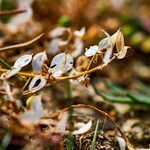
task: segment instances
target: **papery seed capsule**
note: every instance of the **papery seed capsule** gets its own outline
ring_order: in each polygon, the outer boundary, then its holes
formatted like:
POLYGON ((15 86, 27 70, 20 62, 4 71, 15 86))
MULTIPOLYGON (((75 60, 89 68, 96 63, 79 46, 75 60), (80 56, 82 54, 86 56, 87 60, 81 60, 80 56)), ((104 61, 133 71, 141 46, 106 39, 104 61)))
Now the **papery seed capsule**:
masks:
POLYGON ((61 76, 62 73, 65 73, 71 69, 73 65, 73 56, 72 58, 71 54, 59 53, 61 54, 56 55, 53 59, 50 66, 50 70, 53 76, 57 77, 61 76))
POLYGON ((34 72, 39 73, 41 72, 42 67, 44 63, 47 59, 47 56, 45 52, 39 52, 41 53, 36 53, 38 54, 34 55, 32 62, 32 67, 34 72))
POLYGON ((96 54, 99 48, 97 45, 93 45, 95 46, 90 46, 90 48, 88 49, 86 49, 85 56, 90 57, 96 54))
POLYGON ((15 61, 14 66, 15 68, 19 67, 23 67, 27 65, 31 62, 32 58, 32 55, 26 54, 28 55, 24 55, 20 57, 15 61))
POLYGON ((12 67, 11 69, 6 72, 5 77, 7 79, 13 76, 18 73, 21 69, 21 67, 12 67))
POLYGON ((31 81, 29 85, 29 89, 31 92, 35 92, 43 88, 46 84, 46 79, 41 76, 37 76, 35 77, 31 80, 31 81), (39 85, 36 85, 37 84, 39 85))

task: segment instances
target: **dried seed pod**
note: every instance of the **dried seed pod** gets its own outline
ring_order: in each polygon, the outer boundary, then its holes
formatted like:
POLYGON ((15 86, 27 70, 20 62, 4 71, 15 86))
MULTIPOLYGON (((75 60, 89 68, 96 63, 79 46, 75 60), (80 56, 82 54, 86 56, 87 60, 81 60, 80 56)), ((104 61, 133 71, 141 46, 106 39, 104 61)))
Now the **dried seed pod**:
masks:
POLYGON ((86 70, 88 65, 89 65, 89 59, 85 56, 83 56, 85 55, 78 57, 76 61, 76 69, 79 70, 86 70))
POLYGON ((113 48, 113 47, 110 35, 106 32, 107 31, 102 30, 107 37, 109 45, 106 49, 107 49, 104 56, 103 61, 106 65, 107 64, 110 62, 112 54, 113 48))
POLYGON ((98 46, 100 50, 102 49, 106 49, 110 47, 113 48, 111 38, 110 36, 106 31, 102 30, 107 37, 100 41, 100 44, 99 42, 98 46))
POLYGON ((116 43, 116 48, 117 52, 119 52, 123 50, 124 50, 124 45, 125 47, 124 42, 124 38, 123 34, 120 30, 116 33, 119 33, 117 34, 116 43))
POLYGON ((62 70, 59 70, 53 73, 53 77, 56 78, 60 77, 63 73, 62 70))
POLYGON ((73 65, 73 56, 72 58, 71 54, 61 53, 57 55, 53 58, 53 59, 50 66, 50 70, 51 72, 54 77, 58 77, 60 76, 64 73, 65 73, 71 69, 73 65))
POLYGON ((21 69, 21 67, 12 67, 11 69, 6 72, 3 73, 0 78, 4 80, 5 79, 7 79, 13 76, 18 73, 21 69))
POLYGON ((27 65, 31 62, 32 58, 32 55, 26 54, 28 55, 24 55, 20 57, 15 61, 14 66, 15 68, 19 67, 23 67, 27 65))
POLYGON ((30 123, 34 124, 38 122, 36 121, 40 121, 38 120, 43 116, 44 112, 43 114, 43 108, 41 100, 41 96, 37 95, 39 96, 34 96, 31 102, 30 103, 30 109, 27 111, 23 113, 19 116, 20 121, 24 124, 32 124, 30 123))
POLYGON ((106 32, 107 31, 102 30, 107 37, 108 38, 105 38, 99 42, 98 46, 96 45, 92 46, 91 45, 89 49, 86 49, 85 55, 88 57, 93 56, 97 53, 104 49, 108 49, 109 48, 113 49, 113 45, 112 44, 110 35, 106 32))
POLYGON ((50 39, 51 38, 55 38, 63 35, 66 30, 67 32, 67 29, 63 27, 58 27, 54 28, 49 34, 50 39))
POLYGON ((79 54, 80 56, 83 50, 83 42, 80 40, 82 39, 76 38, 74 42, 74 46, 75 48, 73 52, 72 51, 72 56, 75 58, 79 56, 79 54))
POLYGON ((99 49, 100 48, 96 45, 92 46, 91 45, 89 49, 86 48, 85 56, 90 57, 96 54, 99 49))
POLYGON ((82 27, 81 30, 78 30, 74 31, 74 35, 81 38, 85 35, 85 27, 82 27))
POLYGON ((71 54, 64 54, 67 55, 65 57, 66 61, 65 59, 65 64, 61 70, 65 73, 71 69, 73 65, 73 61, 74 63, 73 58, 71 54))
POLYGON ((30 106, 30 110, 35 112, 37 114, 35 115, 42 116, 43 114, 43 109, 41 100, 41 96, 39 95, 37 96, 35 96, 31 102, 30 106))
POLYGON ((128 48, 130 47, 128 46, 124 46, 124 49, 119 52, 116 54, 118 59, 122 59, 126 56, 128 48))
POLYGON ((116 32, 110 37, 112 44, 113 48, 115 46, 118 34, 120 30, 119 28, 117 31, 118 32, 116 32))
POLYGON ((126 150, 126 143, 124 138, 117 136, 119 137, 116 137, 117 140, 119 144, 120 150, 126 150))
POLYGON ((47 56, 45 52, 42 52, 35 54, 32 61, 32 67, 34 72, 39 73, 41 72, 42 67, 44 63, 47 59, 47 56))
POLYGON ((73 135, 77 135, 86 133, 87 131, 91 129, 92 125, 92 120, 91 120, 86 124, 85 124, 80 128, 78 130, 74 130, 72 133, 73 135))
POLYGON ((108 39, 109 38, 104 38, 104 39, 100 41, 98 45, 99 49, 108 49, 106 48, 110 47, 110 43, 108 39))
POLYGON ((57 38, 53 39, 50 43, 49 42, 48 53, 53 54, 53 55, 58 53, 59 51, 60 43, 63 41, 61 39, 57 38))
POLYGON ((6 80, 4 80, 3 83, 3 87, 5 90, 8 97, 8 100, 11 101, 15 101, 13 94, 11 90, 10 86, 6 80))
POLYGON ((113 49, 109 47, 105 53, 103 60, 104 63, 107 64, 111 61, 112 50, 113 49))
POLYGON ((31 80, 31 81, 29 85, 29 89, 31 92, 35 92, 43 88, 46 84, 46 79, 41 76, 37 76, 35 77, 31 80), (37 84, 39 85, 36 85, 37 84))

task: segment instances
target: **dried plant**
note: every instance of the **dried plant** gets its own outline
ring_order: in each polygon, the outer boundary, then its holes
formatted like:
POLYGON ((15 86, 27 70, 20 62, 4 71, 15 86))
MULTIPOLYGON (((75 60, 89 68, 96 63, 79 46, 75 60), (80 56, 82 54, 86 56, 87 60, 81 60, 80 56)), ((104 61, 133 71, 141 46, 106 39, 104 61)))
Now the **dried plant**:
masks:
MULTIPOLYGON (((90 79, 90 73, 100 70, 107 66, 111 62, 116 59, 123 59, 126 55, 129 47, 124 45, 124 37, 120 29, 115 32, 111 37, 106 31, 102 30, 107 37, 100 41, 98 45, 94 45, 87 48, 83 52, 83 45, 82 41, 85 35, 85 28, 80 29, 82 30, 72 31, 67 28, 58 27, 53 30, 48 34, 51 39, 50 46, 48 51, 44 51, 34 54, 27 54, 23 55, 16 60, 10 69, 0 68, 0 72, 2 73, 0 77, 1 81, 1 93, 3 93, 3 100, 13 104, 14 109, 22 106, 15 97, 10 83, 10 79, 17 75, 25 76, 28 80, 22 88, 24 90, 19 92, 21 92, 29 98, 26 101, 26 105, 23 112, 17 110, 12 114, 9 112, 6 113, 6 109, 2 109, 0 110, 3 114, 11 116, 15 118, 12 122, 18 121, 19 123, 17 128, 23 126, 25 131, 19 134, 26 134, 35 136, 36 132, 36 127, 41 124, 43 124, 50 127, 48 131, 49 135, 54 134, 66 135, 70 133, 73 135, 78 135, 83 134, 87 132, 91 129, 93 125, 93 121, 91 118, 85 122, 76 122, 73 126, 72 132, 70 131, 68 129, 68 121, 70 116, 69 112, 70 108, 88 108, 92 109, 112 122, 121 134, 125 141, 129 150, 133 149, 125 136, 122 132, 118 125, 113 121, 109 115, 99 110, 94 107, 86 105, 79 105, 71 106, 57 113, 46 115, 42 103, 42 95, 38 94, 37 92, 45 87, 55 84, 59 81, 67 80, 69 82, 72 80, 88 86, 90 79), (55 55, 49 64, 49 60, 48 53, 54 54, 53 52, 59 52, 59 54, 55 55), (27 67, 29 65, 32 71, 27 71, 25 72, 20 70, 27 67), (35 128, 32 132, 28 133, 29 128, 35 128), (70 45, 74 45, 70 51, 67 50, 70 45), (64 41, 63 36, 66 36, 66 32, 68 35, 64 41), (95 67, 93 69, 92 67, 94 63, 95 67), (64 49, 62 52, 62 47, 64 49), (84 53, 84 55, 80 54, 84 53)), ((0 49, 0 51, 6 51, 13 48, 19 48, 31 44, 35 41, 39 39, 42 35, 26 43, 5 47, 0 49)), ((16 133, 16 131, 12 127, 6 128, 16 133)), ((42 132, 37 135, 41 138, 42 132)), ((1 123, 6 120, 1 119, 1 123)), ((3 127, 5 127, 5 123, 3 127)))

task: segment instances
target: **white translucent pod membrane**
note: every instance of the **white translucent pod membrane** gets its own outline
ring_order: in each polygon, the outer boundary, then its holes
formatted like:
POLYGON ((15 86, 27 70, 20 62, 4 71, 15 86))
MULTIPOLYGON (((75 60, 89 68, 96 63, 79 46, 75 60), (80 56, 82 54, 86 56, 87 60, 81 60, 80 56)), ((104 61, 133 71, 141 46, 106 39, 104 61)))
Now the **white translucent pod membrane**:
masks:
POLYGON ((26 55, 24 55, 20 57, 16 60, 14 64, 14 68, 21 67, 23 67, 27 65, 31 62, 32 58, 32 55, 28 54, 26 55))
POLYGON ((104 38, 104 39, 100 41, 98 45, 99 47, 99 49, 108 49, 106 48, 110 47, 110 40, 109 42, 108 38, 104 38))
POLYGON ((59 47, 62 41, 61 39, 57 38, 53 39, 49 44, 48 49, 48 53, 53 54, 53 55, 58 53, 59 51, 59 47))
POLYGON ((73 56, 72 58, 71 54, 61 53, 57 55, 53 58, 53 59, 50 66, 50 70, 51 72, 54 77, 58 77, 60 76, 64 73, 65 73, 71 69, 73 65, 73 56))
POLYGON ((91 119, 88 123, 84 124, 78 129, 73 131, 72 134, 74 135, 78 135, 83 134, 87 132, 91 129, 92 125, 92 121, 91 119))
POLYGON ((71 70, 72 67, 74 62, 73 59, 72 55, 70 54, 65 54, 65 60, 66 58, 65 63, 65 64, 61 70, 65 73, 66 72, 70 70, 71 70))
POLYGON ((106 50, 103 60, 104 63, 107 64, 111 61, 112 52, 112 48, 108 47, 110 48, 107 48, 107 52, 106 50))
POLYGON ((6 72, 5 77, 7 79, 17 74, 21 69, 21 67, 14 67, 14 65, 11 69, 6 72))
POLYGON ((59 77, 63 74, 62 70, 59 70, 57 71, 52 74, 54 78, 58 78, 59 77))
POLYGON ((35 76, 31 81, 29 85, 29 90, 34 93, 34 92, 38 91, 43 88, 46 84, 46 82, 47 82, 45 78, 41 76, 35 76))
POLYGON ((116 137, 117 140, 119 144, 120 150, 126 150, 126 143, 124 138, 117 136, 119 137, 116 137))
POLYGON ((75 58, 79 56, 79 54, 80 56, 83 50, 83 42, 80 40, 82 39, 76 38, 74 42, 74 46, 75 48, 73 52, 72 51, 72 56, 75 58))
POLYGON ((8 99, 6 100, 13 101, 15 100, 13 94, 11 90, 11 88, 7 81, 5 79, 3 82, 3 88, 6 92, 7 96, 8 99))
POLYGON ((107 31, 102 30, 107 37, 100 42, 99 44, 99 48, 106 49, 110 47, 113 48, 112 42, 111 39, 111 35, 110 37, 109 33, 105 32, 107 31))
POLYGON ((41 99, 41 95, 37 95, 39 96, 34 96, 33 100, 31 102, 30 109, 35 112, 38 116, 42 116, 43 114, 43 109, 41 99))
POLYGON ((34 96, 33 100, 31 101, 30 108, 29 110, 23 113, 19 116, 19 118, 21 121, 21 122, 25 124, 29 124, 33 123, 33 124, 37 122, 38 120, 39 122, 39 119, 43 116, 44 112, 43 113, 43 108, 41 100, 41 96, 39 94, 38 96, 34 96))
POLYGON ((78 30, 74 31, 74 35, 81 38, 85 35, 85 27, 82 27, 81 30, 78 30))
POLYGON ((42 52, 35 54, 32 61, 32 67, 34 72, 39 73, 41 72, 42 67, 44 63, 47 59, 47 56, 45 52, 42 52))
POLYGON ((96 45, 92 46, 91 45, 89 49, 86 49, 85 56, 90 57, 95 55, 99 49, 100 48, 96 45))
POLYGON ((66 58, 65 55, 65 53, 59 53, 61 54, 57 54, 52 60, 50 66, 52 74, 53 73, 61 69, 62 69, 63 65, 64 66, 66 58))
POLYGON ((49 34, 50 39, 51 38, 55 38, 60 36, 63 35, 63 34, 67 29, 63 27, 58 27, 54 28, 49 34))

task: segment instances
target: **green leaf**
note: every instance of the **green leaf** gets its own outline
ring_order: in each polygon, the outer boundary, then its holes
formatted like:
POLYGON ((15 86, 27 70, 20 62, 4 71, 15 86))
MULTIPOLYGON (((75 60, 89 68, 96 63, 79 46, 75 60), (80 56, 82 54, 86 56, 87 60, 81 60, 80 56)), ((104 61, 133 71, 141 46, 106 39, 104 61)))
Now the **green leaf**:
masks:
POLYGON ((134 93, 128 93, 129 97, 130 97, 136 101, 140 103, 150 105, 150 96, 142 95, 144 94, 134 93))
POLYGON ((137 83, 139 90, 143 93, 147 95, 150 94, 150 87, 139 81, 137 81, 137 83))
POLYGON ((130 103, 131 104, 135 102, 133 101, 132 98, 125 96, 118 96, 108 93, 103 93, 105 92, 101 93, 101 96, 105 99, 111 102, 122 103, 130 103))
POLYGON ((131 104, 135 102, 129 97, 125 96, 117 96, 110 93, 106 93, 101 91, 97 89, 95 85, 92 83, 92 85, 97 95, 100 95, 102 97, 106 100, 111 102, 122 103, 131 103, 131 104))
POLYGON ((125 95, 127 92, 125 89, 114 83, 108 82, 106 82, 106 86, 110 89, 111 89, 111 91, 115 94, 117 94, 122 95, 120 94, 125 95))

